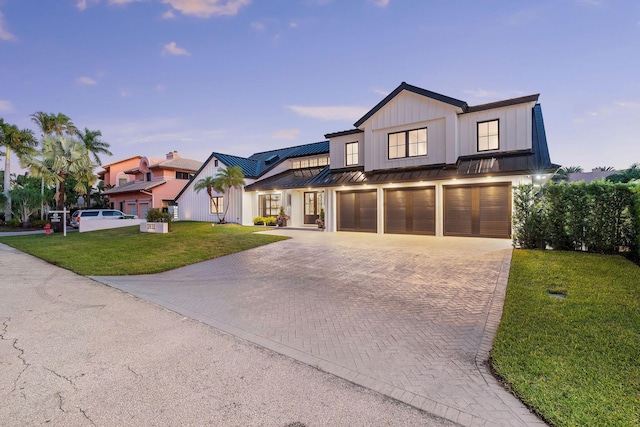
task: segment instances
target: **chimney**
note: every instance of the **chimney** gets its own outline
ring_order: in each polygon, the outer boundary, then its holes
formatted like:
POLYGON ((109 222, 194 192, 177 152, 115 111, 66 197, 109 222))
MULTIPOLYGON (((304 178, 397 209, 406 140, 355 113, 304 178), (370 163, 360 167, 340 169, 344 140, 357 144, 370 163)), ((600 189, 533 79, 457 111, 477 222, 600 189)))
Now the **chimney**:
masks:
POLYGON ((173 152, 170 152, 166 154, 166 159, 169 160, 176 158, 179 158, 180 156, 177 151, 174 150, 173 152))

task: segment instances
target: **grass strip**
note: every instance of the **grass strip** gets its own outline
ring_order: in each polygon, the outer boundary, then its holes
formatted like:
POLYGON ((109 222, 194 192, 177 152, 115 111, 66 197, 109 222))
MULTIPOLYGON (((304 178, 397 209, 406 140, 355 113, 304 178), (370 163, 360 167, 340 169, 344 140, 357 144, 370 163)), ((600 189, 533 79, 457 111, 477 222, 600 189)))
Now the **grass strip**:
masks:
POLYGON ((525 403, 534 409, 550 424, 560 426, 640 426, 640 268, 622 257, 555 251, 534 251, 516 250, 514 252, 503 315, 492 350, 492 368, 525 403))
POLYGON ((246 227, 230 224, 213 226, 209 223, 181 221, 172 224, 172 232, 167 234, 142 233, 137 226, 82 233, 68 233, 66 237, 58 233, 48 236, 42 234, 21 236, 0 236, 0 242, 82 275, 126 275, 156 273, 215 258, 285 239, 286 237, 264 234, 254 234, 268 229, 260 227, 246 227))

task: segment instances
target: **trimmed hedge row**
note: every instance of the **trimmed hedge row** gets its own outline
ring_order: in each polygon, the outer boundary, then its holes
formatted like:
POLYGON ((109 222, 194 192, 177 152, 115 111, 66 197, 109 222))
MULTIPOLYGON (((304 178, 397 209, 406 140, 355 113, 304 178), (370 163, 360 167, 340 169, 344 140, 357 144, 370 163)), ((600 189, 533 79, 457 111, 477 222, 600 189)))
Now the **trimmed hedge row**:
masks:
POLYGON ((513 240, 515 245, 527 249, 543 249, 549 247, 560 250, 575 250, 601 253, 638 252, 640 194, 634 185, 618 184, 600 181, 587 184, 583 182, 564 184, 549 183, 540 188, 529 184, 514 187, 514 225, 513 240))

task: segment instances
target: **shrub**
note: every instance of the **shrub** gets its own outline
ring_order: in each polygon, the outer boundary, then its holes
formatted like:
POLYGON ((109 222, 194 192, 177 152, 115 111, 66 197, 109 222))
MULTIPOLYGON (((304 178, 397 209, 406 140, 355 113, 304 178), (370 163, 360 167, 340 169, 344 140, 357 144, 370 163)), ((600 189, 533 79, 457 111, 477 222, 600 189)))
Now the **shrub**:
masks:
POLYGON ((271 216, 264 218, 265 222, 265 225, 270 226, 275 226, 277 222, 277 221, 276 217, 272 216, 271 216))
POLYGON ((20 227, 22 223, 21 223, 20 219, 16 218, 13 218, 5 222, 5 226, 10 227, 20 227))
POLYGON ((265 218, 260 216, 258 216, 253 219, 254 226, 255 225, 264 225, 265 223, 265 218))
POLYGON ((31 222, 31 226, 34 228, 40 229, 44 228, 44 227, 48 222, 47 220, 33 219, 29 222, 31 222))
MULTIPOLYGON (((518 246, 524 249, 539 249, 544 248, 544 240, 542 235, 543 229, 542 222, 543 218, 542 211, 542 205, 540 201, 540 192, 531 184, 514 187, 514 211, 513 220, 514 226, 513 239, 514 245, 518 246)), ((322 209, 321 214, 325 213, 322 209)))
POLYGON ((162 222, 167 223, 171 222, 172 218, 171 214, 168 213, 156 208, 152 208, 147 211, 146 220, 149 222, 162 222))

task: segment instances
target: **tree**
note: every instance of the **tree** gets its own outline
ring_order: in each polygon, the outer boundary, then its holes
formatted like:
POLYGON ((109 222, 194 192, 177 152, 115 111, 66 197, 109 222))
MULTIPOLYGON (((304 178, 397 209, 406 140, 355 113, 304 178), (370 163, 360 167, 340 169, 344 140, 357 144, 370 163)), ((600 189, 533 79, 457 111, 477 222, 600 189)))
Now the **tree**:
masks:
POLYGON ((640 178, 640 163, 633 163, 629 168, 614 174, 608 176, 605 180, 616 183, 628 183, 632 181, 639 180, 640 178))
POLYGON ((245 185, 244 175, 240 166, 234 166, 219 170, 215 177, 206 177, 197 181, 193 189, 198 193, 204 189, 206 189, 207 193, 214 204, 216 208, 216 212, 220 223, 226 223, 226 216, 229 206, 227 201, 222 218, 220 218, 219 210, 220 210, 217 204, 217 199, 213 197, 213 192, 223 195, 232 188, 240 188, 245 185))
POLYGON ((30 218, 33 213, 37 212, 40 207, 42 198, 43 197, 40 191, 40 180, 29 176, 25 174, 26 175, 21 175, 16 178, 14 188, 12 188, 10 192, 13 203, 12 208, 14 214, 19 217, 24 228, 28 228, 30 225, 30 218))
POLYGON ((613 171, 616 169, 612 166, 599 166, 594 168, 594 171, 602 171, 604 172, 609 171, 613 171))
POLYGON ((70 136, 76 134, 77 129, 69 117, 61 113, 55 114, 50 113, 48 114, 40 111, 31 115, 32 121, 37 124, 41 131, 43 137, 49 135, 54 134, 61 136, 65 133, 70 136))
POLYGON ((569 174, 576 173, 583 173, 583 168, 579 166, 564 166, 559 168, 552 178, 551 178, 553 182, 558 182, 567 181, 569 178, 569 174))
POLYGON ((20 160, 32 155, 36 152, 35 148, 38 143, 31 130, 25 129, 20 130, 17 126, 5 123, 4 120, 0 119, 0 146, 4 146, 5 163, 4 186, 4 193, 6 201, 5 206, 5 220, 10 220, 12 216, 11 207, 11 197, 10 192, 11 188, 10 177, 10 165, 11 151, 14 151, 20 160))
POLYGON ((110 144, 104 141, 100 140, 102 134, 100 130, 92 131, 85 127, 84 132, 76 129, 76 134, 85 145, 87 148, 88 152, 92 154, 95 161, 100 167, 103 164, 97 154, 106 154, 110 156, 113 154, 109 150, 110 144))
POLYGON ((55 197, 57 210, 63 210, 65 203, 65 184, 68 177, 76 180, 74 190, 79 194, 87 194, 87 188, 85 182, 94 182, 93 167, 86 146, 80 141, 62 136, 44 136, 43 141, 42 159, 31 158, 30 167, 32 175, 43 179, 47 185, 56 185, 56 193, 55 197))

